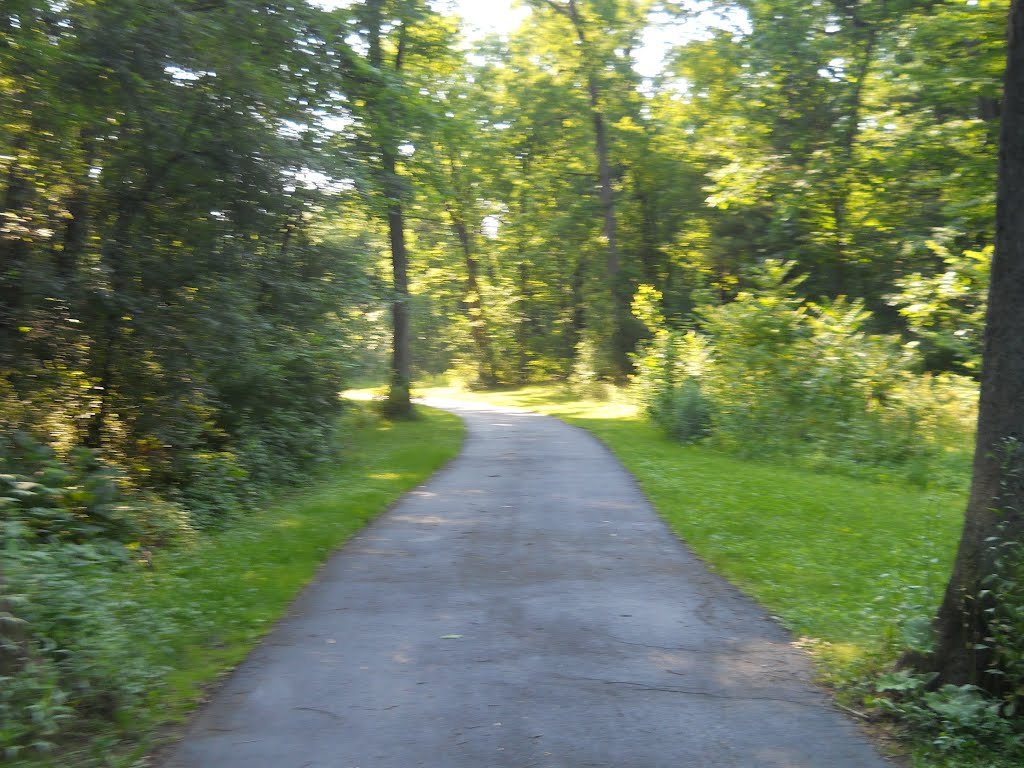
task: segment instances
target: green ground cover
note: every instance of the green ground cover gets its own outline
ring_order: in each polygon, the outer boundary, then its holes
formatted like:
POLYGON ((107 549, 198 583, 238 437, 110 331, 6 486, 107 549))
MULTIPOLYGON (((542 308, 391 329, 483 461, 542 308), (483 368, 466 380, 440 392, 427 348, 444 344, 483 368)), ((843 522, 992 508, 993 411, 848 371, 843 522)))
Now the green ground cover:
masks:
POLYGON ((358 404, 347 410, 350 451, 343 462, 324 471, 316 483, 284 496, 257 513, 241 517, 226 530, 204 536, 194 546, 155 553, 152 569, 133 569, 116 573, 89 573, 73 588, 92 598, 94 606, 79 606, 82 611, 103 610, 105 622, 117 628, 118 646, 131 652, 123 661, 126 669, 144 665, 160 681, 147 696, 119 714, 119 728, 113 733, 80 732, 76 748, 63 741, 59 750, 48 756, 10 761, 9 766, 127 766, 151 748, 175 721, 180 721, 201 698, 210 685, 241 661, 314 575, 328 555, 406 491, 426 479, 458 452, 463 432, 460 420, 449 414, 421 407, 418 421, 392 423, 380 419, 366 405, 358 404))

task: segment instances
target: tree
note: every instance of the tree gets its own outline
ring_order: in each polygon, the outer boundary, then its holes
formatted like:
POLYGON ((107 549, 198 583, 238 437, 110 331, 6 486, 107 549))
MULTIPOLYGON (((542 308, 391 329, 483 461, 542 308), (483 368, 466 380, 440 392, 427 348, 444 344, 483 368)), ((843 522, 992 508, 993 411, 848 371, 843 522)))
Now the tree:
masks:
POLYGON ((593 135, 594 162, 596 166, 605 253, 607 288, 610 300, 607 321, 610 326, 606 342, 610 344, 611 373, 617 377, 625 377, 632 368, 628 357, 633 348, 628 333, 630 292, 622 279, 619 231, 609 133, 607 73, 616 71, 616 59, 629 60, 629 54, 637 43, 646 19, 648 3, 631 0, 627 2, 586 2, 582 0, 535 0, 536 8, 547 8, 566 19, 578 44, 578 67, 586 84, 593 135))
POLYGON ((422 0, 367 0, 353 6, 354 28, 348 31, 359 39, 365 52, 365 63, 359 66, 348 114, 359 120, 358 137, 368 178, 370 209, 386 223, 392 268, 392 320, 393 338, 389 393, 386 408, 392 415, 406 417, 413 415, 410 393, 412 375, 410 265, 407 211, 414 194, 406 166, 435 116, 430 107, 432 59, 447 56, 452 31, 447 23, 422 0))
POLYGON ((126 468, 135 482, 214 513, 230 505, 242 474, 267 484, 288 477, 329 445, 347 353, 342 351, 347 259, 310 237, 309 226, 327 196, 324 189, 301 180, 324 173, 318 148, 324 138, 316 113, 326 94, 348 86, 321 33, 326 14, 305 4, 192 3, 181 0, 111 0, 107 2, 16 2, 0 17, 0 210, 0 420, 6 431, 27 430, 65 451, 85 443, 126 468))
MULTIPOLYGON (((364 96, 377 158, 376 174, 381 195, 384 199, 393 274, 392 322, 393 336, 391 372, 387 409, 394 416, 409 416, 413 412, 410 397, 411 375, 411 360, 409 320, 408 257, 405 230, 402 182, 398 174, 399 145, 402 140, 403 121, 399 112, 401 105, 395 86, 400 82, 408 42, 409 18, 399 18, 395 24, 397 28, 391 57, 386 69, 383 38, 389 20, 385 15, 387 3, 383 0, 368 0, 365 4, 368 62, 377 77, 377 82, 372 84, 364 96)), ((408 9, 404 8, 395 9, 400 13, 408 9)))
MULTIPOLYGON (((936 619, 937 647, 928 658, 914 660, 917 665, 939 673, 939 682, 977 685, 995 693, 1006 692, 1008 659, 995 624, 1000 611, 998 581, 1010 578, 1021 566, 1020 543, 1024 538, 1024 311, 1024 172, 1024 0, 1013 0, 1010 12, 1000 141, 996 209, 996 237, 985 329, 980 401, 971 490, 956 562, 936 619)), ((1020 644, 1020 636, 1009 639, 1020 644)))

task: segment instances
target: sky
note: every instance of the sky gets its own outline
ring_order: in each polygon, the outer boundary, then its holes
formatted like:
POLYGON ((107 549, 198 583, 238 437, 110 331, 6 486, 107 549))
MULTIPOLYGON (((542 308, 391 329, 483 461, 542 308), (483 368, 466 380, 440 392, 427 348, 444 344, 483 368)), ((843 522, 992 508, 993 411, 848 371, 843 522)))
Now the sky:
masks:
POLYGON ((529 9, 519 3, 519 8, 513 8, 513 0, 454 0, 452 4, 458 14, 464 18, 470 26, 474 27, 484 33, 490 32, 507 33, 517 27, 521 21, 529 15, 529 9))
MULTIPOLYGON (((447 0, 458 14, 466 20, 467 24, 480 35, 492 32, 507 34, 517 27, 530 13, 529 8, 513 0, 447 0)), ((643 45, 634 52, 636 59, 635 69, 644 77, 652 78, 661 73, 665 55, 672 42, 673 29, 655 29, 651 28, 645 35, 643 45)))

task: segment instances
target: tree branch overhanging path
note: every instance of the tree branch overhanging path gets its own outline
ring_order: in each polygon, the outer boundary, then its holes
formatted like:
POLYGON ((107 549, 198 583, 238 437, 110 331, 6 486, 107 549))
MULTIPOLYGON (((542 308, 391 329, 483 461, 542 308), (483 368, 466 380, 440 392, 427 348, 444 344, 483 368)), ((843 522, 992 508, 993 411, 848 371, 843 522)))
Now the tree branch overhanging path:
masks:
POLYGON ((815 766, 871 768, 885 765, 848 719, 829 707, 827 696, 811 685, 808 662, 767 615, 692 557, 660 521, 626 472, 597 439, 553 419, 510 409, 448 405, 467 421, 468 437, 462 456, 336 555, 289 613, 192 723, 184 740, 164 761, 165 768, 200 766, 371 766, 389 768, 473 766, 815 766))

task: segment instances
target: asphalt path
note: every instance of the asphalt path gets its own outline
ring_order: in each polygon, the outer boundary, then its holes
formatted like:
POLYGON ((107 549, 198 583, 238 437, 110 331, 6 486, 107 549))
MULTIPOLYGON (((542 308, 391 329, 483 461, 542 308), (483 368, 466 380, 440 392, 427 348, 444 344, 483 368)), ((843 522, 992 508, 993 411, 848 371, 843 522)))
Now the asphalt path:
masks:
POLYGON ((705 567, 668 529, 612 454, 589 434, 550 418, 509 409, 440 402, 467 422, 467 440, 459 458, 339 550, 260 645, 192 721, 183 739, 161 762, 167 768, 859 768, 887 766, 853 723, 830 705, 828 697, 812 685, 808 660, 765 612, 705 567))

